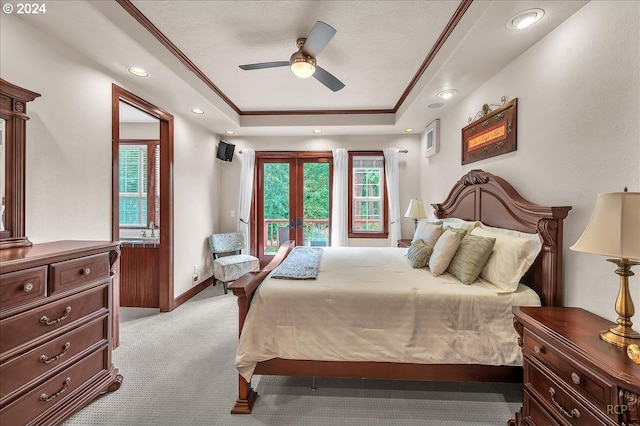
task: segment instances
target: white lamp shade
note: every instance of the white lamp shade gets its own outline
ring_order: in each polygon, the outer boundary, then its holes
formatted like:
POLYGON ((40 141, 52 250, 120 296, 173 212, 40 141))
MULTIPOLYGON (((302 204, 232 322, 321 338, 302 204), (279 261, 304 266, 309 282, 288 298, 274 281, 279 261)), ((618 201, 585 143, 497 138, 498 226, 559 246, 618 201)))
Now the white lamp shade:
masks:
POLYGON ((569 248, 573 250, 618 258, 640 260, 640 192, 620 192, 614 193, 599 194, 593 214, 585 230, 579 240, 569 248))
POLYGON ((415 198, 411 199, 407 210, 404 217, 409 218, 418 219, 426 217, 424 206, 422 200, 415 198))

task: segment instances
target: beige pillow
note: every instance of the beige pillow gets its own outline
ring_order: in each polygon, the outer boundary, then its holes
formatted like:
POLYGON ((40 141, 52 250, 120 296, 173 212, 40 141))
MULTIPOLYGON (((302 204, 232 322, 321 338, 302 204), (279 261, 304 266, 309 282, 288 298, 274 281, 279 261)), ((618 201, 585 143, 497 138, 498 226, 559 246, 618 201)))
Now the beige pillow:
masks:
POLYGON ((428 245, 434 246, 443 231, 443 227, 442 222, 431 222, 423 220, 419 220, 412 242, 414 242, 418 240, 422 240, 428 245))
POLYGON ((425 244, 424 240, 417 240, 411 244, 408 250, 407 255, 411 265, 414 268, 424 268, 428 265, 429 259, 433 251, 433 246, 425 244))
POLYGON ((512 292, 516 290, 522 277, 534 262, 541 248, 541 243, 537 234, 528 234, 536 236, 536 239, 513 235, 508 233, 492 231, 480 227, 474 229, 470 234, 486 237, 495 238, 496 240, 492 253, 480 274, 481 277, 497 286, 501 292, 512 292))
POLYGON ((447 268, 447 272, 454 276, 463 283, 468 285, 472 283, 477 279, 489 258, 492 252, 496 239, 472 235, 465 235, 462 239, 459 247, 447 268))
POLYGON ((464 235, 464 232, 456 232, 451 229, 447 229, 440 237, 437 241, 434 247, 433 252, 429 260, 429 268, 433 276, 438 276, 445 272, 449 264, 456 252, 464 235))
POLYGON ((467 232, 465 233, 470 233, 473 229, 482 223, 478 221, 470 221, 457 218, 444 218, 439 220, 443 223, 443 230, 446 230, 448 228, 453 228, 457 230, 463 230, 467 232))

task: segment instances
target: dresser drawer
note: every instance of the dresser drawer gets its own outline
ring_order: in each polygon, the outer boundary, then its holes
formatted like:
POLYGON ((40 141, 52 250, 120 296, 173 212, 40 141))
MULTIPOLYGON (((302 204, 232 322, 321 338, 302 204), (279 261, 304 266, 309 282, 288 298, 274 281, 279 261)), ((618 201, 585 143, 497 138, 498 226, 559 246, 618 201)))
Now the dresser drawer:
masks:
POLYGON ((50 264, 50 287, 49 292, 51 295, 92 282, 97 282, 108 278, 110 274, 110 269, 109 256, 107 253, 55 263, 50 264))
POLYGON ((46 288, 47 266, 32 268, 1 275, 0 284, 0 309, 4 310, 33 300, 42 299, 46 296, 46 288))
POLYGON ((0 410, 0 425, 25 425, 46 411, 55 407, 73 396, 74 391, 101 372, 107 370, 106 365, 108 357, 108 346, 85 357, 51 378, 22 397, 0 410))
MULTIPOLYGON (((612 419, 605 420, 598 417, 586 406, 576 398, 575 391, 566 389, 558 384, 557 378, 552 377, 552 373, 546 371, 544 367, 535 365, 531 362, 525 361, 523 366, 524 372, 524 381, 525 389, 529 391, 553 416, 570 425, 579 426, 610 425, 617 425, 617 422, 612 419)), ((599 410, 607 407, 595 407, 599 410)))
POLYGON ((526 356, 530 356, 537 359, 557 375, 566 386, 574 389, 579 393, 583 395, 594 405, 599 409, 603 409, 617 400, 616 391, 615 386, 607 382, 594 374, 588 373, 579 365, 571 359, 557 351, 554 346, 544 339, 525 329, 523 350, 526 356))
POLYGON ((102 342, 106 345, 108 333, 108 313, 104 316, 71 331, 55 339, 24 354, 10 360, 0 365, 0 402, 16 393, 22 388, 26 388, 30 386, 41 377, 53 370, 72 362, 90 348, 102 342))
POLYGON ((41 338, 46 339, 52 337, 80 324, 83 319, 92 314, 98 315, 108 312, 108 282, 102 286, 90 289, 59 300, 50 304, 36 308, 0 321, 0 332, 2 336, 0 340, 0 361, 4 361, 9 357, 28 349, 29 346, 34 344, 41 338))

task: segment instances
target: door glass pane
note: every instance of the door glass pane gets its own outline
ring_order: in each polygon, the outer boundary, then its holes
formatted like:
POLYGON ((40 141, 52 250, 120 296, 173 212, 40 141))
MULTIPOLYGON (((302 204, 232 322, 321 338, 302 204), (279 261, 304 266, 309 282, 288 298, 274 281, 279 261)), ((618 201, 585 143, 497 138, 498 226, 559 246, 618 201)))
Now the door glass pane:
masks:
POLYGON ((266 163, 263 170, 264 182, 263 201, 264 209, 263 213, 264 221, 264 231, 263 252, 271 254, 276 252, 279 244, 289 239, 289 222, 290 202, 289 198, 290 178, 290 165, 287 163, 266 163))
POLYGON ((304 215, 303 229, 304 245, 319 246, 328 246, 330 233, 329 226, 329 163, 304 163, 303 168, 303 217, 304 215))

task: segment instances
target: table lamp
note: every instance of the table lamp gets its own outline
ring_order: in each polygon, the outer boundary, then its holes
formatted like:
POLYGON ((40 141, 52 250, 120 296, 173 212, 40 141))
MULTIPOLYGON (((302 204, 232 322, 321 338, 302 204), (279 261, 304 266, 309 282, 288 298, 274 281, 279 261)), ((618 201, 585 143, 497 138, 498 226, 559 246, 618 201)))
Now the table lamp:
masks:
POLYGON ((427 217, 425 211, 424 206, 422 200, 413 197, 410 201, 409 205, 404 217, 414 219, 414 224, 416 230, 417 228, 417 222, 419 219, 427 217))
POLYGON ((580 238, 570 249, 572 250, 612 257, 606 260, 617 265, 616 274, 620 276, 620 287, 615 306, 618 317, 616 325, 600 333, 600 338, 608 343, 625 348, 631 344, 640 344, 640 334, 632 328, 633 324, 631 318, 634 314, 634 306, 629 289, 628 278, 634 274, 631 270, 632 265, 640 265, 640 192, 628 192, 626 187, 623 192, 599 194, 593 214, 585 230, 580 238))

